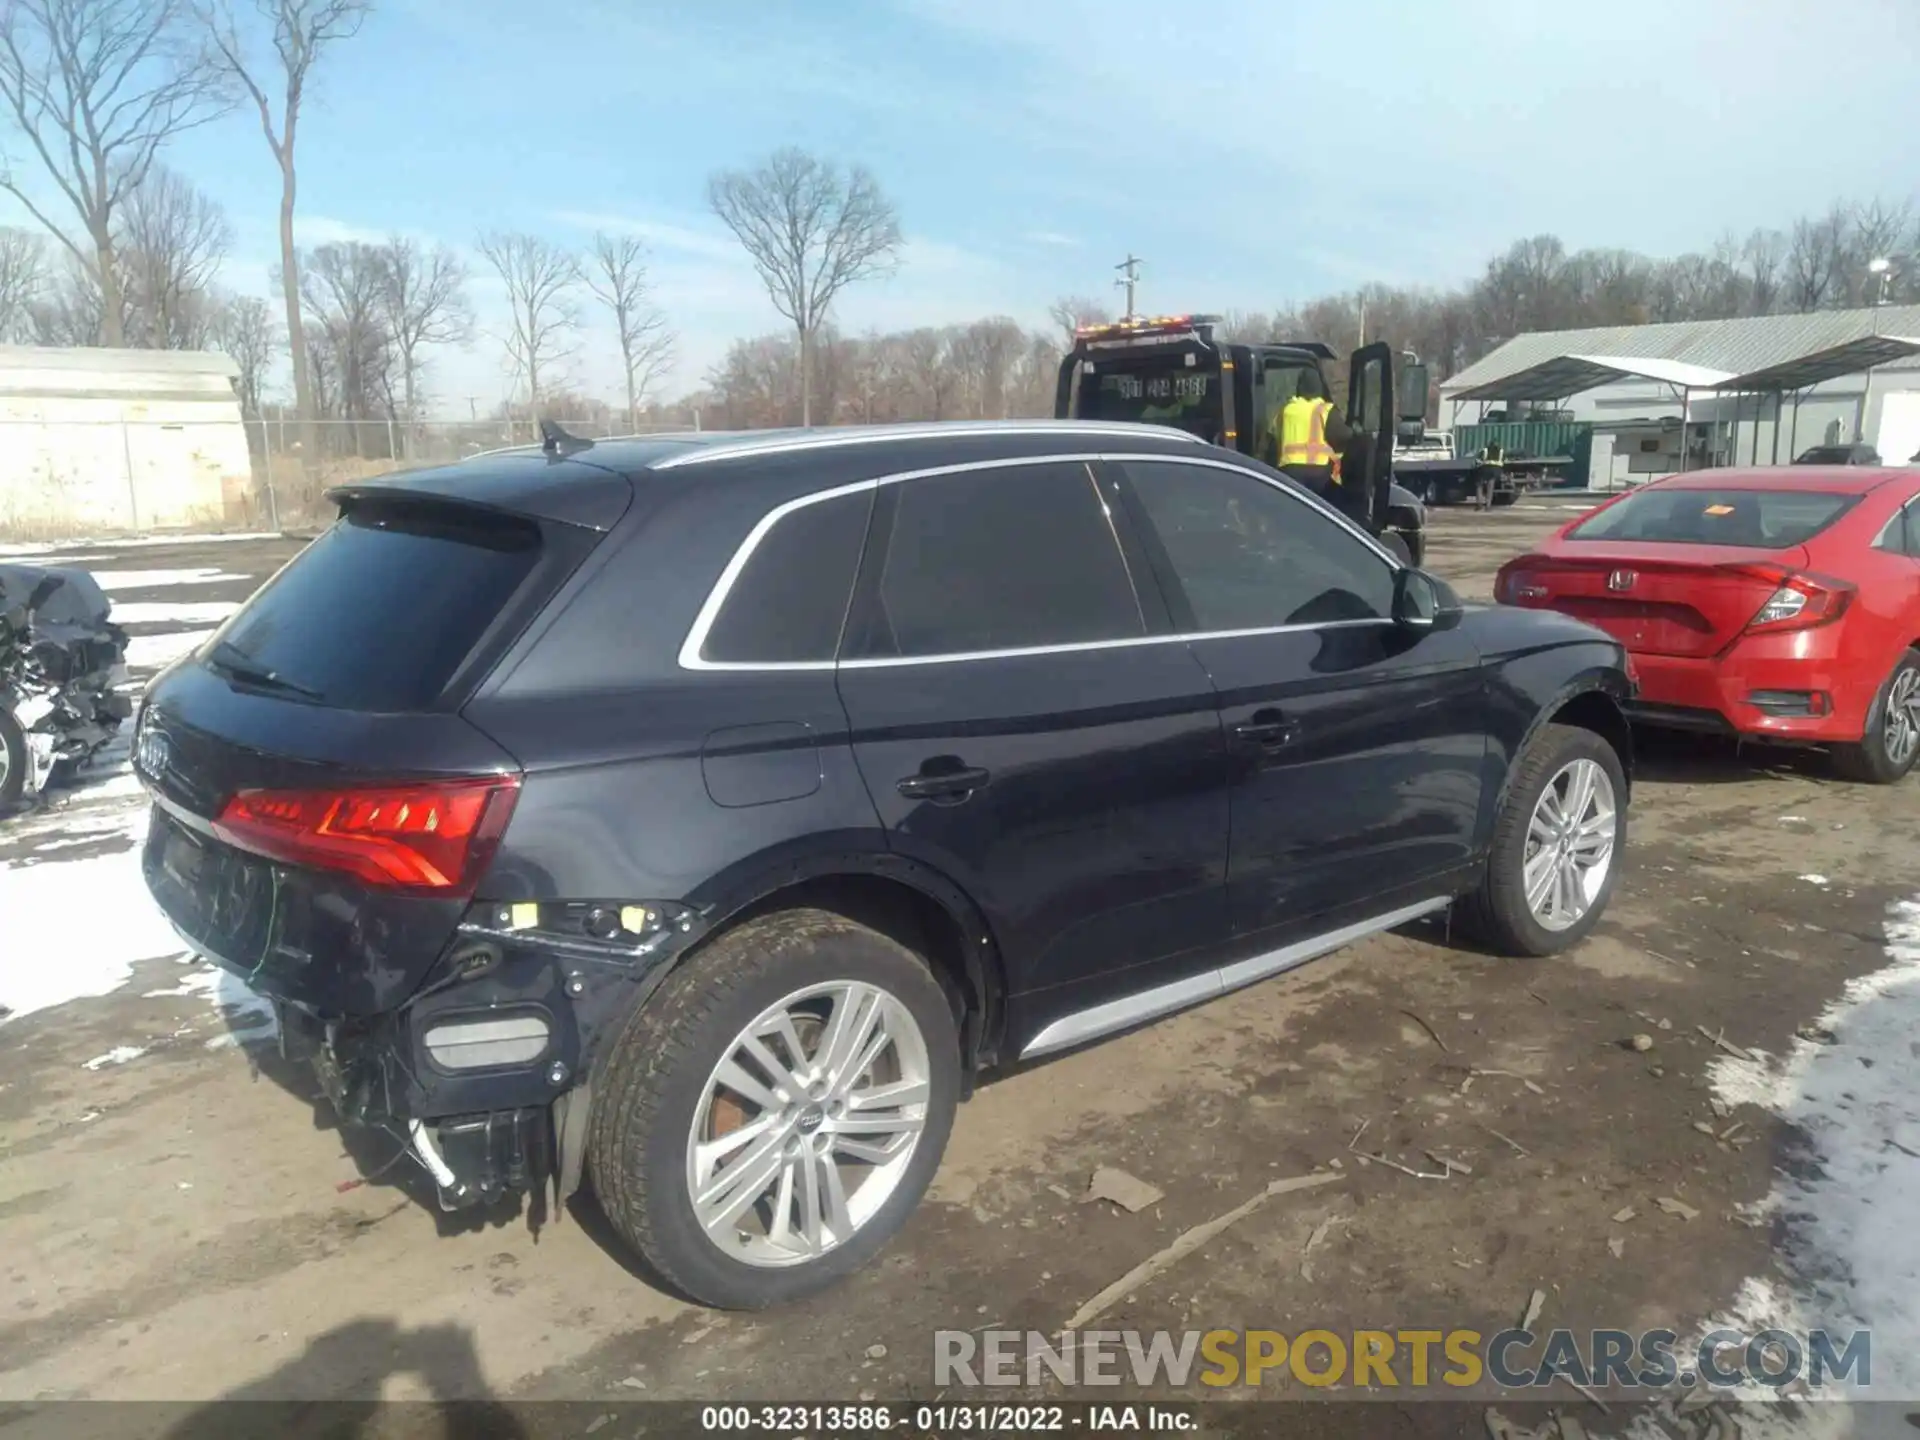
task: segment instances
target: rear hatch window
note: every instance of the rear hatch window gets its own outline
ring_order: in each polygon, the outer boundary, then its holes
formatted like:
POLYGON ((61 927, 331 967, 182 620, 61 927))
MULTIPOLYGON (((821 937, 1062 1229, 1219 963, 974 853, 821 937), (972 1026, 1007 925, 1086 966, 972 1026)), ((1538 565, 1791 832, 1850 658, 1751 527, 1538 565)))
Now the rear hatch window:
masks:
POLYGON ((490 629, 513 607, 541 563, 545 541, 540 525, 530 520, 450 505, 364 502, 351 509, 289 565, 232 620, 203 655, 211 668, 270 677, 275 688, 322 706, 368 712, 410 711, 431 707, 490 629))
POLYGON ((1710 545, 1746 548, 1783 549, 1798 546, 1829 526, 1860 498, 1855 495, 1815 491, 1672 488, 1651 488, 1631 495, 1593 514, 1566 534, 1565 540, 1710 545))

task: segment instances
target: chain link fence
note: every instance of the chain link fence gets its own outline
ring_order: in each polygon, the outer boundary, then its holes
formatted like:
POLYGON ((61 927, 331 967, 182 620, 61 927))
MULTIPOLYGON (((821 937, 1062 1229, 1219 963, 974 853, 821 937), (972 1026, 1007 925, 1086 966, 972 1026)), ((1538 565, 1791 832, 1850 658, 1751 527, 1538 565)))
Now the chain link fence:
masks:
MULTIPOLYGON (((202 418, 201 407, 185 406, 146 416, 124 413, 112 418, 0 415, 0 541, 33 543, 163 531, 310 530, 330 522, 334 509, 324 499, 327 488, 404 469, 459 461, 494 449, 539 444, 538 421, 527 419, 316 421, 309 430, 292 417, 202 418)), ((636 432, 622 423, 565 420, 569 432, 592 440, 636 432)), ((640 433, 663 433, 678 427, 640 426, 640 433)))

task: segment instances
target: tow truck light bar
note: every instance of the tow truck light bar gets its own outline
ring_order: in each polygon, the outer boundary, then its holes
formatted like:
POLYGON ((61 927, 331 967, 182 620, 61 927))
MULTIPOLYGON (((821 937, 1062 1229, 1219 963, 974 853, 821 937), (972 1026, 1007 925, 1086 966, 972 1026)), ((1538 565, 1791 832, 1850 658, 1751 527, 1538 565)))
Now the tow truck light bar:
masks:
POLYGON ((1074 335, 1079 340, 1102 340, 1184 332, 1220 323, 1222 316, 1206 314, 1134 318, 1116 322, 1077 326, 1074 335))

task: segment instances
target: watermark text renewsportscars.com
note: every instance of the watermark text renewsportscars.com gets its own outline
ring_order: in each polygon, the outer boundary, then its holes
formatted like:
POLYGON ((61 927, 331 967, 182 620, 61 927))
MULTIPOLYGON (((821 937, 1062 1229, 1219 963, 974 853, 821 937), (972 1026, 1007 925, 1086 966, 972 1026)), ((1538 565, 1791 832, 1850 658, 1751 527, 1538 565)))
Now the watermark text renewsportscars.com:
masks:
POLYGON ((1543 1388, 1561 1380, 1592 1388, 1662 1388, 1675 1385, 1731 1389, 1751 1384, 1772 1388, 1871 1384, 1871 1333, 1712 1330, 1694 1346, 1683 1346, 1673 1330, 1556 1329, 1538 1336, 1521 1328, 1498 1331, 1399 1328, 1390 1330, 1133 1330, 934 1332, 935 1386, 1018 1386, 1255 1387, 1287 1380, 1308 1386, 1403 1391, 1431 1387, 1458 1390, 1488 1382, 1511 1389, 1543 1388))

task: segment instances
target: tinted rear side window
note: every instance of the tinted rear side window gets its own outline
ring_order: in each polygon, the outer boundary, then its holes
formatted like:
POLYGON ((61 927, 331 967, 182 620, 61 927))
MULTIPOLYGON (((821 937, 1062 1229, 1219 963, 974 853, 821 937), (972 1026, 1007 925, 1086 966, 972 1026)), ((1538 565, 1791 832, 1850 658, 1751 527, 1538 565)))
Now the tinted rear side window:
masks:
POLYGON ((1831 524, 1857 500, 1858 496, 1812 491, 1652 488, 1634 494, 1592 515, 1567 534, 1567 540, 1702 544, 1781 549, 1801 544, 1831 524))
POLYGON ((784 515, 763 535, 734 582, 702 645, 701 658, 716 662, 768 664, 833 661, 866 533, 873 492, 864 491, 804 505, 784 515))
POLYGON ((864 657, 914 657, 1026 648, 1138 637, 1145 631, 1142 613, 1109 521, 1084 464, 1044 463, 906 481, 896 487, 896 508, 874 605, 849 653, 864 657))
POLYGON ((389 713, 426 707, 436 698, 541 559, 542 535, 534 523, 480 516, 443 506, 357 507, 317 539, 237 616, 222 636, 232 650, 330 707, 389 713))

